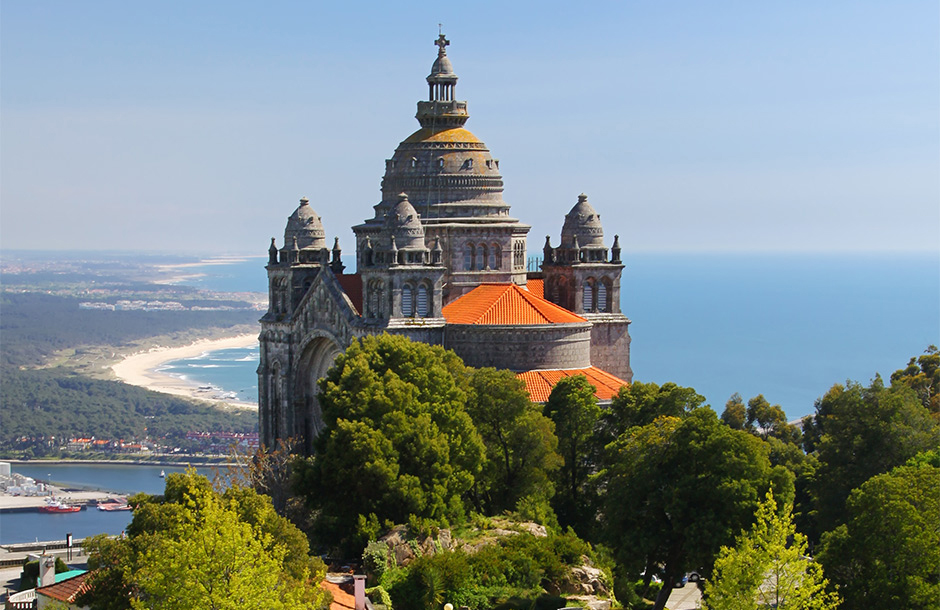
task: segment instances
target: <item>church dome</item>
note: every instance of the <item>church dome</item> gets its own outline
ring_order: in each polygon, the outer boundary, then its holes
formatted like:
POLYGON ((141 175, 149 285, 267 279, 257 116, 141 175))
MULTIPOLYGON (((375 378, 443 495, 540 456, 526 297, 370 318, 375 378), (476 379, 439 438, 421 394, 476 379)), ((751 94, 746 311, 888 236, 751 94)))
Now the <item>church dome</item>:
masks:
POLYGON ((432 66, 431 72, 428 78, 430 79, 443 76, 456 77, 450 60, 445 53, 441 53, 432 66))
POLYGON ((384 226, 385 232, 389 237, 394 236, 396 248, 400 250, 425 250, 425 232, 417 212, 409 201, 407 194, 401 193, 398 198, 398 202, 385 217, 384 226))
POLYGON ((573 248, 576 237, 578 247, 592 249, 604 248, 603 239, 603 228, 600 220, 600 216, 589 203, 586 195, 582 193, 578 196, 578 201, 565 218, 561 234, 561 248, 573 248))
POLYGON ((382 182, 382 200, 376 207, 375 219, 379 220, 396 205, 399 193, 407 192, 413 206, 420 211, 424 221, 492 218, 509 219, 509 207, 502 198, 503 184, 498 160, 493 158, 485 143, 463 126, 469 118, 466 101, 457 100, 455 94, 457 77, 445 50, 449 42, 442 34, 435 43, 438 47, 438 55, 427 78, 429 93, 428 101, 419 101, 416 117, 421 127, 399 144, 392 157, 386 161, 386 169, 382 182))
POLYGON ((285 231, 285 247, 290 248, 295 237, 299 249, 320 249, 326 247, 324 228, 320 218, 309 204, 309 200, 305 197, 300 200, 299 206, 288 219, 285 231))

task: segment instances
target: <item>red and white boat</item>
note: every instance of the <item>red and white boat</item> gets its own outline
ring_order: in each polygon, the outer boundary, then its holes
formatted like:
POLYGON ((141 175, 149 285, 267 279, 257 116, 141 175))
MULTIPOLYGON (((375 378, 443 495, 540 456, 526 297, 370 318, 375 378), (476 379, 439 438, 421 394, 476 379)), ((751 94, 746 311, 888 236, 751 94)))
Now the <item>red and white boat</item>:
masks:
POLYGON ((126 511, 131 510, 131 507, 124 498, 109 498, 108 500, 98 503, 97 508, 101 511, 111 512, 114 511, 126 511))
POLYGON ((47 501, 45 506, 38 507, 39 512, 44 513, 68 513, 79 512, 82 508, 79 506, 73 506, 61 501, 52 498, 47 501))

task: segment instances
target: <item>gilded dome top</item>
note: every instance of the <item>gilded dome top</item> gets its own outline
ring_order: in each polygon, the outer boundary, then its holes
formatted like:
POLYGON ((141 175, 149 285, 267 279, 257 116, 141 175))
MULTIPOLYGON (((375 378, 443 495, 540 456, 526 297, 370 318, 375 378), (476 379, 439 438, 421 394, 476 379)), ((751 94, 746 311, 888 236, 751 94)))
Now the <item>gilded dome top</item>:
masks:
POLYGON ((398 203, 385 215, 384 226, 385 233, 389 236, 394 236, 397 250, 404 250, 425 249, 425 232, 418 213, 409 201, 407 194, 401 193, 398 197, 398 203))
POLYGON ((587 200, 587 196, 583 193, 578 196, 578 201, 565 218, 561 235, 561 248, 573 248, 576 236, 579 248, 603 248, 603 230, 599 215, 587 200))
POLYGON ((460 143, 483 144, 480 139, 467 129, 461 128, 447 128, 443 129, 423 128, 416 131, 402 142, 407 144, 423 142, 430 143, 460 143))
POLYGON ((293 238, 297 238, 297 244, 300 249, 318 249, 326 247, 324 228, 320 218, 309 204, 309 200, 303 196, 298 207, 288 219, 285 231, 285 247, 291 247, 293 238))

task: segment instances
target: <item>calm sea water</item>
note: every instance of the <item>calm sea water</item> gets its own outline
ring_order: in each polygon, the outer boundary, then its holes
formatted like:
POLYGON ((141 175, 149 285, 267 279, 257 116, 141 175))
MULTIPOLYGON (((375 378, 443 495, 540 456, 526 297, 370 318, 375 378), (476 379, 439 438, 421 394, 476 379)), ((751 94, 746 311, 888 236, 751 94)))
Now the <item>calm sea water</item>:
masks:
MULTIPOLYGON (((761 393, 770 401, 782 406, 791 420, 812 413, 815 400, 835 384, 851 379, 866 383, 878 373, 886 378, 931 344, 940 344, 940 257, 935 254, 682 254, 626 254, 622 288, 622 310, 631 320, 631 361, 636 381, 673 382, 696 388, 719 413, 732 393, 738 392, 746 399, 761 393)), ((175 374, 256 400, 257 349, 208 354, 192 360, 170 363, 175 374)), ((247 262, 200 267, 202 287, 212 286, 216 275, 232 290, 266 290, 264 259, 251 259, 247 262)))
MULTIPOLYGON (((158 474, 164 469, 166 474, 185 471, 185 466, 174 467, 125 464, 32 464, 13 464, 12 470, 38 480, 52 482, 58 486, 107 491, 122 495, 128 495, 140 492, 159 494, 164 492, 164 480, 158 474)), ((34 512, 0 513, 0 544, 6 544, 65 539, 67 533, 72 533, 75 538, 83 538, 101 533, 120 534, 127 526, 131 518, 130 511, 104 512, 90 507, 76 513, 50 514, 34 512)), ((212 468, 199 467, 196 471, 212 479, 215 473, 212 468)))
POLYGON ((202 386, 211 386, 212 396, 222 397, 247 402, 258 403, 257 369, 260 356, 258 344, 247 348, 234 348, 204 352, 198 356, 169 362, 161 366, 158 370, 167 374, 197 383, 202 386))

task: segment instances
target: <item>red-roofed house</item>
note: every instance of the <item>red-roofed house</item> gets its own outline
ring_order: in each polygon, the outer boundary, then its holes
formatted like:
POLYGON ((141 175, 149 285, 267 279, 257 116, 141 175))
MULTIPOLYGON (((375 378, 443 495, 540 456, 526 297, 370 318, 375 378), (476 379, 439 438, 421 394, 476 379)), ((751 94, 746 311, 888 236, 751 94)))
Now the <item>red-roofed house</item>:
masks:
POLYGON ((75 598, 87 588, 85 582, 90 572, 85 572, 76 576, 49 585, 38 587, 36 591, 37 610, 41 610, 56 601, 67 605, 69 609, 76 610, 86 610, 88 606, 79 606, 75 604, 75 598))
MULTIPOLYGON (((465 128, 468 118, 467 103, 454 97, 457 80, 442 37, 428 82, 430 99, 418 102, 417 116, 420 128, 401 142, 386 163, 380 202, 372 206, 374 215, 355 227, 356 272, 345 274, 338 237, 329 248, 324 223, 305 197, 288 219, 281 248, 273 239, 268 252, 269 308, 261 320, 259 380, 260 444, 273 448, 279 439, 304 438, 307 452, 323 426, 316 382, 354 339, 385 332, 452 349, 471 366, 510 369, 524 379, 534 400, 545 400, 554 379, 584 373, 597 388, 598 398, 608 401, 617 388, 631 380, 629 320, 620 310, 621 249, 617 235, 607 246, 599 215, 582 193, 565 217, 557 247, 545 240, 540 266, 527 257, 526 237, 530 227, 511 216, 498 163, 482 140, 465 128)), ((351 203, 330 201, 321 210, 351 203)))
POLYGON ((324 580, 320 583, 320 587, 330 593, 332 597, 329 610, 374 610, 372 603, 365 595, 365 575, 359 575, 351 576, 347 574, 328 574, 324 580))

